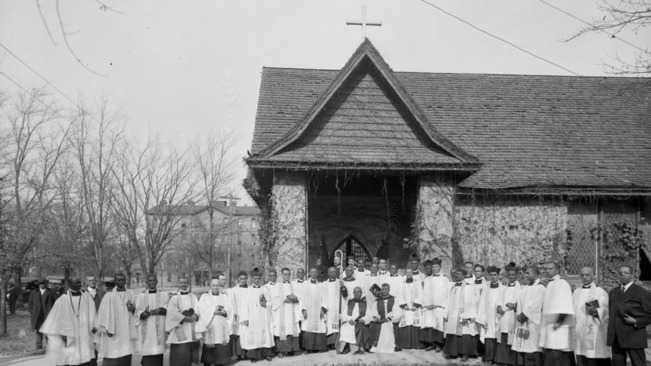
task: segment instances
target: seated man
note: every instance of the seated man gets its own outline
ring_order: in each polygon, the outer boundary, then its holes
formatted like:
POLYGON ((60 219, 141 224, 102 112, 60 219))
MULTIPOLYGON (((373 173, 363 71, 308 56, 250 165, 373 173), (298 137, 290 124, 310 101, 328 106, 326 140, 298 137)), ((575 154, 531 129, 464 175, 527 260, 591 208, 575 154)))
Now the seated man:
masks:
POLYGON ((346 307, 341 315, 341 325, 338 352, 343 353, 345 346, 349 344, 350 352, 357 354, 363 354, 366 349, 371 348, 367 346, 369 342, 368 326, 370 319, 366 316, 368 308, 366 299, 362 298, 362 289, 356 286, 353 291, 354 297, 348 301, 346 307))
POLYGON ((390 294, 390 286, 386 283, 382 285, 382 291, 379 297, 371 307, 371 316, 373 320, 370 325, 370 336, 371 348, 370 352, 389 353, 396 352, 394 328, 394 323, 397 324, 401 319, 400 301, 390 294))

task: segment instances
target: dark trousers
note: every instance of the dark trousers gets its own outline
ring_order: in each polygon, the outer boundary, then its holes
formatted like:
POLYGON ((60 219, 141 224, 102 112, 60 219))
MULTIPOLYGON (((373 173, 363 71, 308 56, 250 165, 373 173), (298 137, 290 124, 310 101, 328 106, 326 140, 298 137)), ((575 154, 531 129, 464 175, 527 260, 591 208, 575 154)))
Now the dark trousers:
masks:
POLYGON ((633 366, 642 366, 646 365, 646 357, 644 349, 625 349, 620 347, 618 343, 616 336, 611 348, 612 352, 612 366, 626 366, 627 354, 630 358, 633 366))
POLYGON ((7 302, 9 303, 10 315, 15 315, 16 309, 16 300, 14 299, 10 300, 7 302))
POLYGON ((576 366, 575 357, 573 352, 568 352, 552 349, 543 349, 543 366, 576 366))
POLYGON ((36 331, 35 344, 37 350, 43 349, 43 344, 44 336, 42 332, 36 331))

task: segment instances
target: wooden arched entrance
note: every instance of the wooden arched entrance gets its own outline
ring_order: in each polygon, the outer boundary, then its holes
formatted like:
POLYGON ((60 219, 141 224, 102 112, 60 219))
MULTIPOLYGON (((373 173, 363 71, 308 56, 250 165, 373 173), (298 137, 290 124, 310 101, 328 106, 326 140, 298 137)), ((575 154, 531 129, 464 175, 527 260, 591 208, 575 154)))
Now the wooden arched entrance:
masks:
POLYGON ((346 238, 341 241, 332 254, 331 258, 331 262, 333 261, 336 251, 340 250, 344 253, 346 260, 352 255, 357 259, 363 258, 367 261, 371 261, 372 257, 370 253, 363 243, 356 237, 352 234, 349 234, 346 238))

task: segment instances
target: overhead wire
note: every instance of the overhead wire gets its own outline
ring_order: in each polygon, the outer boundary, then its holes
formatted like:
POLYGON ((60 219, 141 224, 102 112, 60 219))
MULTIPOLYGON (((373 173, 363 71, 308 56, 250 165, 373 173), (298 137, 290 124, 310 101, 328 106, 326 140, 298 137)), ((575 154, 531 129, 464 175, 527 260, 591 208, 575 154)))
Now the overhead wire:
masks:
POLYGON ((499 36, 493 34, 443 9, 436 5, 429 2, 425 0, 419 0, 422 2, 457 20, 484 34, 496 39, 529 55, 535 58, 552 65, 576 76, 582 76, 582 75, 554 62, 536 54, 521 47, 499 36))

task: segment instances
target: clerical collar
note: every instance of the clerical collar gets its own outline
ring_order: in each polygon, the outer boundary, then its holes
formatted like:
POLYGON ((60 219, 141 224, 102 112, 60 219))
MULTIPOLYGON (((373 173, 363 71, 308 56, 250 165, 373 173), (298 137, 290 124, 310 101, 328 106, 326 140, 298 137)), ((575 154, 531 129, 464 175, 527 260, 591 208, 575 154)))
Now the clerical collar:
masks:
POLYGON ((358 269, 358 272, 364 272, 366 271, 362 269, 358 269))
POLYGON ((343 279, 343 280, 348 282, 356 280, 353 278, 355 277, 347 277, 343 279))
POLYGON ((373 276, 371 277, 376 276, 377 276, 377 272, 376 274, 372 274, 371 272, 370 276, 373 276))
POLYGON ((333 282, 337 279, 330 278, 329 277, 328 282, 333 282))
POLYGON ((297 279, 298 284, 299 283, 302 283, 306 280, 297 279))
POLYGON ((440 273, 436 273, 435 275, 434 272, 431 276, 435 277, 439 277, 440 275, 440 273))
POLYGON ((116 291, 123 292, 121 291, 126 291, 126 288, 122 288, 122 289, 116 287, 116 291))
POLYGON ((412 272, 413 275, 417 275, 421 273, 417 270, 416 270, 412 272))
POLYGON ((384 275, 388 272, 386 271, 379 271, 378 274, 383 275, 384 275))
POLYGON ((179 291, 180 295, 186 295, 190 292, 181 290, 179 291))
POLYGON ((497 283, 492 283, 490 284, 490 288, 499 288, 499 282, 495 282, 497 283))
POLYGON ((514 281, 513 283, 509 283, 508 286, 509 287, 515 287, 516 283, 514 281))
POLYGON ((156 293, 157 291, 157 289, 153 289, 152 291, 152 289, 148 289, 148 293, 156 293))
POLYGON ((473 283, 478 284, 482 284, 483 282, 483 278, 478 278, 480 279, 475 279, 475 282, 473 283))
POLYGON ((591 283, 587 285, 583 285, 582 288, 585 289, 590 289, 592 287, 592 283, 591 283))
POLYGON ((276 284, 276 282, 269 282, 268 284, 272 286, 276 284))
POLYGON ((311 278, 310 283, 315 284, 317 283, 317 280, 312 279, 311 278))
POLYGON ((256 289, 254 288, 260 288, 260 286, 258 285, 252 285, 252 288, 256 289))
POLYGON ((283 284, 288 284, 291 282, 289 281, 285 281, 284 279, 283 284))
POLYGON ((80 296, 81 294, 81 292, 79 291, 70 290, 71 297, 72 296, 80 296))
POLYGON ((362 302, 363 302, 367 301, 363 298, 358 298, 360 299, 352 298, 354 299, 349 300, 357 303, 362 302))
POLYGON ((550 279, 549 280, 550 282, 556 280, 556 279, 560 279, 560 275, 556 274, 558 275, 556 275, 550 279))
POLYGON ((457 282, 456 281, 455 286, 462 286, 463 282, 464 281, 458 281, 460 282, 457 282))
POLYGON ((240 284, 239 287, 242 288, 246 288, 249 286, 246 284, 240 284))
POLYGON ((397 274, 391 274, 390 277, 396 277, 399 275, 397 274))
POLYGON ((407 283, 413 283, 413 278, 408 278, 404 281, 407 283))

